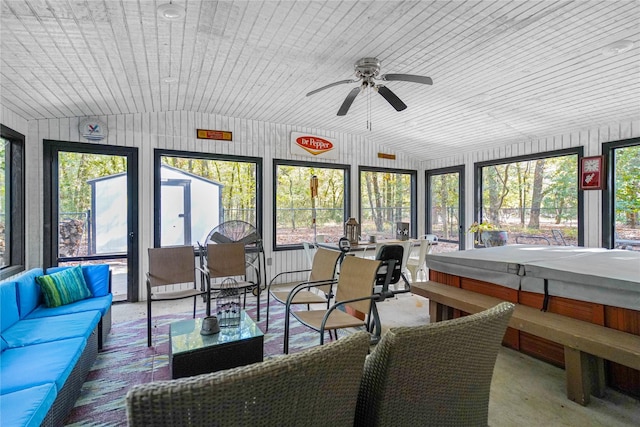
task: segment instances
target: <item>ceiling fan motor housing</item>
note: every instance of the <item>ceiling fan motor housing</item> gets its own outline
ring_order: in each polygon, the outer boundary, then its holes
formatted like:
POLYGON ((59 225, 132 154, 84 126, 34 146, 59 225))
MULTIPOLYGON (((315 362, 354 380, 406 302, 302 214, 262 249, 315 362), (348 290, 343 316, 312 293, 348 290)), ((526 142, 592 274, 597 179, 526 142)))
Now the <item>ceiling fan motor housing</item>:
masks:
POLYGON ((356 76, 361 78, 370 80, 370 79, 378 76, 380 70, 381 62, 377 58, 373 57, 369 57, 358 60, 355 64, 355 72, 356 76))

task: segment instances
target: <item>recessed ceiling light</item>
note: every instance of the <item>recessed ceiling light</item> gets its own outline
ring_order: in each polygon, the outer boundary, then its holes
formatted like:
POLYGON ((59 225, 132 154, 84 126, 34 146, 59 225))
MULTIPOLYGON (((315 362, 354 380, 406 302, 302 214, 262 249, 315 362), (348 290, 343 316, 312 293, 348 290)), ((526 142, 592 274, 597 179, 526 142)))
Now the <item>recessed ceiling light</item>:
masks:
POLYGON ((634 45, 634 42, 630 40, 621 40, 611 43, 603 48, 602 53, 607 56, 611 56, 623 53, 628 51, 632 49, 634 45))
POLYGON ((175 83, 179 80, 175 77, 171 76, 169 76, 162 78, 162 80, 165 83, 175 83))
POLYGON ((174 5, 173 3, 169 3, 158 6, 157 10, 159 17, 165 20, 171 21, 175 21, 180 20, 185 17, 185 9, 178 5, 174 5))

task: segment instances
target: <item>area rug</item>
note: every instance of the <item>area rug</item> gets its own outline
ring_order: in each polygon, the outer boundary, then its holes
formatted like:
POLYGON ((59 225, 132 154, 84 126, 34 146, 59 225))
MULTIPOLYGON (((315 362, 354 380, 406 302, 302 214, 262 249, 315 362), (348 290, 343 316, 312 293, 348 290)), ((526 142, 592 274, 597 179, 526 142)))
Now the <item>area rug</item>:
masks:
MULTIPOLYGON (((64 425, 75 426, 106 427, 127 425, 125 403, 126 392, 134 385, 147 382, 170 379, 168 360, 168 335, 170 323, 191 318, 191 313, 178 313, 178 314, 153 317, 153 346, 147 348, 146 319, 116 323, 114 324, 103 349, 99 354, 84 384, 79 399, 64 425)), ((264 337, 264 359, 283 356, 284 305, 272 301, 268 333, 264 337)), ((319 344, 319 334, 292 319, 290 346, 290 354, 319 344)), ((261 320, 257 325, 265 332, 265 305, 261 305, 261 320)), ((255 302, 252 307, 247 300, 247 312, 255 321, 256 317, 255 302)), ((196 315, 202 317, 204 312, 196 315)))

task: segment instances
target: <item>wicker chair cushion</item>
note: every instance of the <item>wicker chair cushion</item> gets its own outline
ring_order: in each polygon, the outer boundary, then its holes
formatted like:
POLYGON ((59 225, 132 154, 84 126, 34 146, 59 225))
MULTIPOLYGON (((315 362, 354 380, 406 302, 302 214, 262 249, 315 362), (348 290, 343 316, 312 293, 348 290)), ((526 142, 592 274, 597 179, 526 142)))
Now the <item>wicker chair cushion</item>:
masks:
POLYGON ((68 339, 22 347, 5 349, 0 360, 0 372, 2 372, 2 380, 0 384, 0 394, 7 393, 46 383, 55 383, 57 390, 61 390, 88 342, 83 338, 71 338, 68 339))
POLYGON ((49 308, 44 305, 39 306, 29 313, 26 317, 28 319, 55 316, 66 314, 83 312, 88 311, 100 311, 102 315, 105 315, 111 308, 113 298, 112 293, 101 297, 90 298, 82 300, 69 304, 53 308, 49 308))
POLYGON ((7 282, 0 284, 0 302, 2 306, 0 312, 0 331, 3 332, 17 322, 18 322, 19 318, 18 304, 17 299, 16 286, 14 282, 7 282))
POLYGON ((19 309, 20 317, 23 318, 36 308, 40 304, 42 303, 42 294, 39 286, 35 283, 35 278, 44 274, 43 268, 35 268, 29 270, 9 279, 18 284, 19 304, 19 309))
POLYGON ((2 413, 2 424, 8 426, 37 426, 41 424, 55 400, 57 393, 54 383, 47 383, 42 385, 36 386, 6 394, 3 394, 0 400, 0 413, 2 413))
POLYGON ((101 318, 99 311, 87 311, 82 312, 42 318, 24 319, 18 322, 2 333, 2 337, 6 342, 10 348, 20 347, 72 338, 81 337, 87 339, 97 326, 101 318))

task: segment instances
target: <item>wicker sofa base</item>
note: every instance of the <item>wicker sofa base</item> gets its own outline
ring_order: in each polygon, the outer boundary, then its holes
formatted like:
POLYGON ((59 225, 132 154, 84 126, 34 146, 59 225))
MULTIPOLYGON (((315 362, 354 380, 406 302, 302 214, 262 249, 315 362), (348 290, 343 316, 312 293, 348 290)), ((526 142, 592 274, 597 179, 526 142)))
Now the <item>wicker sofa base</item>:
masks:
POLYGON ((88 339, 86 346, 71 373, 65 382, 61 390, 59 390, 55 400, 42 423, 41 426, 63 426, 65 420, 73 408, 80 394, 83 384, 86 379, 88 374, 96 359, 98 351, 98 327, 96 327, 88 339))
POLYGON ((98 350, 102 350, 104 346, 104 342, 111 330, 112 322, 112 311, 110 306, 109 309, 105 312, 100 321, 98 325, 97 340, 98 350))

